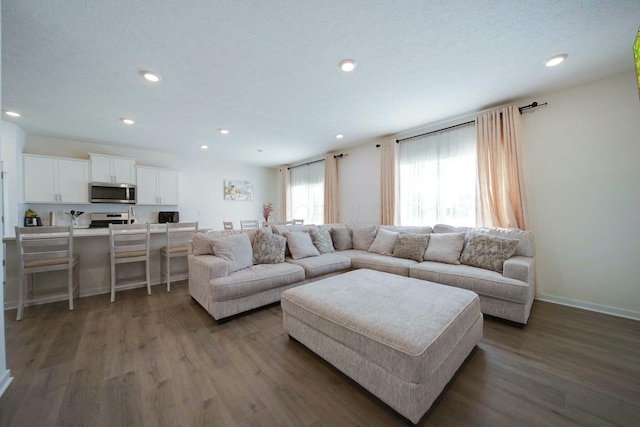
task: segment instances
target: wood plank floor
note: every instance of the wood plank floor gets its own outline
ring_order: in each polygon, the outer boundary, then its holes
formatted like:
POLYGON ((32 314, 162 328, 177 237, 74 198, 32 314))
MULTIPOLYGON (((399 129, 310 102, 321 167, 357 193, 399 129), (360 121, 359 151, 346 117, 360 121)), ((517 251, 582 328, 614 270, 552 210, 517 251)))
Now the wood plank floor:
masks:
MULTIPOLYGON (((108 294, 77 300, 73 313, 68 311, 64 302, 25 308, 24 320, 15 322, 15 309, 5 312, 7 364, 15 380, 0 400, 0 426, 328 426, 404 426, 410 423, 282 331, 282 310, 276 304, 218 324, 188 295, 185 282, 173 286, 169 295, 158 285, 148 297, 144 289, 119 292, 115 303, 110 305, 108 294)), ((419 425, 442 426, 638 426, 640 422, 640 322, 536 301, 528 324, 523 330, 490 318, 485 318, 483 339, 419 425)))

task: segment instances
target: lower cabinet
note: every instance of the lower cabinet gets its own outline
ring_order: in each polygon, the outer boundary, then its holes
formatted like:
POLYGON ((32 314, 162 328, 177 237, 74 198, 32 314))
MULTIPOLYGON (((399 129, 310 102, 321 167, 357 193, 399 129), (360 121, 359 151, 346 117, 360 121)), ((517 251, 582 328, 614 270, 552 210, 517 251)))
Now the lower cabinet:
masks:
POLYGON ((137 204, 142 205, 179 205, 178 188, 178 173, 172 170, 149 167, 141 166, 137 166, 137 204))

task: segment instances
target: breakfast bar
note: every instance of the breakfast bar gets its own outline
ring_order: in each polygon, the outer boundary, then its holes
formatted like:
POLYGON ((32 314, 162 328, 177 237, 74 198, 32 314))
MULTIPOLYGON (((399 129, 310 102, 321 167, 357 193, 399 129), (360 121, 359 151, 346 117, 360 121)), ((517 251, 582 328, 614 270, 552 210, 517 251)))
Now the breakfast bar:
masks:
MULTIPOLYGON (((109 232, 108 228, 79 228, 74 230, 74 252, 80 255, 79 282, 80 297, 105 294, 105 303, 109 303, 110 279, 110 263, 109 232)), ((5 281, 4 308, 16 308, 18 299, 18 253, 14 235, 3 237, 5 261, 5 281)), ((151 233, 150 269, 152 285, 161 284, 160 267, 160 248, 166 246, 166 224, 151 224, 151 233)), ((34 288, 42 297, 37 300, 42 303, 65 299, 60 297, 52 298, 47 296, 47 292, 66 287, 66 277, 64 272, 55 272, 47 275, 36 274, 34 278, 34 288)), ((142 263, 138 263, 118 269, 118 279, 143 276, 144 272, 142 263)), ((175 259, 171 267, 177 271, 183 271, 187 269, 186 259, 175 259)), ((157 290, 165 292, 164 287, 157 290)))

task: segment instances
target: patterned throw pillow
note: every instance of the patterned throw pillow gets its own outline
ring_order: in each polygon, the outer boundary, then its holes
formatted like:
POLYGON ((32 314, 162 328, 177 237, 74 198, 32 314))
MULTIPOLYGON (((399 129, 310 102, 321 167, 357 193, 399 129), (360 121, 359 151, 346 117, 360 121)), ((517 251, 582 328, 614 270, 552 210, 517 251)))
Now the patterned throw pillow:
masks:
POLYGON ((283 263, 285 259, 285 249, 287 241, 285 237, 268 232, 258 232, 253 246, 253 264, 270 264, 283 263))
POLYGON ((211 239, 211 243, 215 255, 229 262, 229 273, 235 272, 253 265, 253 252, 249 237, 244 233, 216 238, 211 239))
POLYGON ((459 258, 464 245, 465 233, 437 233, 435 234, 431 234, 428 243, 428 245, 423 258, 426 261, 432 261, 460 265, 459 258))
POLYGON ((320 256, 319 252, 313 244, 310 235, 306 232, 291 232, 289 233, 285 233, 286 240, 293 259, 299 259, 314 256, 320 256))
POLYGON ((460 257, 460 263, 502 273, 504 262, 512 256, 520 240, 514 239, 504 238, 482 233, 472 233, 460 257))
POLYGON ((336 251, 340 251, 352 249, 353 247, 352 243, 351 230, 347 228, 332 228, 330 233, 334 247, 336 251))
POLYGON ((428 245, 429 235, 423 234, 413 234, 399 233, 393 252, 393 256, 396 257, 414 260, 422 263, 425 251, 428 245))
POLYGON ((330 253, 335 252, 330 232, 327 228, 314 227, 309 229, 309 233, 311 237, 312 241, 314 245, 318 250, 319 254, 330 253))
POLYGON ((380 229, 377 233, 375 238, 373 242, 370 246, 368 250, 370 252, 379 254, 384 255, 392 255, 398 237, 398 233, 393 231, 389 231, 384 229, 380 229))

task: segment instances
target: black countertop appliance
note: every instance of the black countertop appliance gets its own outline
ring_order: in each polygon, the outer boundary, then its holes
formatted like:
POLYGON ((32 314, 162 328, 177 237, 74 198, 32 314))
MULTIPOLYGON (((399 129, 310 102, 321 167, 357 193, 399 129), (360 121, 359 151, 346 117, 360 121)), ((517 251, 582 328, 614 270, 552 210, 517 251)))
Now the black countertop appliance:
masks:
POLYGON ((158 214, 158 223, 178 223, 179 221, 179 212, 177 211, 160 211, 158 214))

